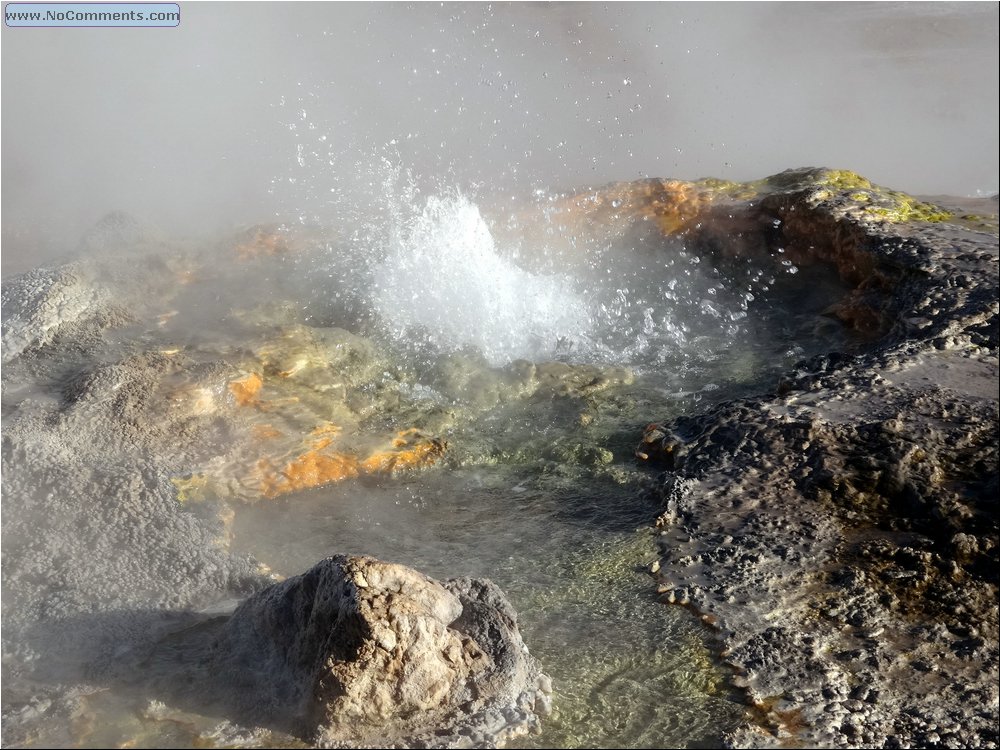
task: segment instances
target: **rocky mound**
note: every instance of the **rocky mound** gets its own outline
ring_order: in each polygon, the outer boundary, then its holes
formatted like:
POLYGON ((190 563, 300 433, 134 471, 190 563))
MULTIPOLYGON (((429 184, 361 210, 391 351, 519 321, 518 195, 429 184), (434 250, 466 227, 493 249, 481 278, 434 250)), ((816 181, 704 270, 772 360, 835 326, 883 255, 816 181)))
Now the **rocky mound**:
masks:
MULTIPOLYGON (((784 252, 801 261, 830 263, 855 290, 829 313, 871 336, 867 354, 827 356, 804 362, 781 379, 772 395, 722 404, 707 414, 648 426, 636 452, 640 459, 663 466, 662 559, 655 565, 665 600, 690 606, 718 627, 725 656, 764 724, 748 725, 727 739, 732 746, 901 747, 996 747, 998 742, 998 444, 998 287, 995 200, 985 206, 994 216, 922 204, 843 173, 788 172, 754 186, 753 199, 736 206, 744 226, 770 227, 745 252, 784 252)), ((710 201, 692 235, 707 247, 730 253, 734 244, 710 201)))
POLYGON ((538 728, 539 716, 548 712, 551 686, 521 639, 514 610, 499 589, 488 580, 456 579, 440 583, 409 568, 365 557, 337 556, 322 561, 305 573, 276 584, 244 601, 231 616, 190 627, 163 641, 143 663, 144 674, 165 675, 153 685, 135 684, 182 706, 190 702, 189 685, 200 685, 199 712, 221 711, 248 726, 270 727, 319 746, 422 747, 488 746, 538 728))

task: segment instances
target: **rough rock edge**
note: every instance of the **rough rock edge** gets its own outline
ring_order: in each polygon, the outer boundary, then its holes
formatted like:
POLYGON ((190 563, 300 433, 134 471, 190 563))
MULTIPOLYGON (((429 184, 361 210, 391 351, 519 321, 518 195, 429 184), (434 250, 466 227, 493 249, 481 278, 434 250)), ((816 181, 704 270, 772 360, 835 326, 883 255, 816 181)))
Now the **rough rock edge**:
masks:
POLYGON ((70 266, 55 269, 39 268, 19 276, 13 281, 2 285, 3 334, 2 338, 3 352, 2 359, 5 364, 12 361, 31 348, 40 347, 51 342, 60 326, 76 322, 83 318, 95 315, 110 304, 110 299, 83 279, 80 269, 70 266))
POLYGON ((236 609, 214 644, 209 669, 237 684, 246 712, 297 726, 296 732, 315 745, 327 747, 438 747, 491 746, 517 735, 538 730, 539 715, 549 713, 551 684, 520 638, 514 610, 498 587, 488 580, 461 578, 440 583, 409 568, 366 557, 340 555, 323 560, 307 572, 255 594, 236 609))
MULTIPOLYGON (((854 304, 882 339, 872 352, 861 356, 829 355, 802 363, 778 383, 778 395, 723 404, 708 414, 648 427, 639 451, 672 468, 664 477, 660 585, 665 601, 689 605, 718 628, 724 656, 735 672, 733 681, 757 708, 756 717, 725 737, 728 746, 996 747, 998 743, 997 510, 996 395, 970 396, 961 385, 927 385, 925 363, 996 380, 998 327, 997 234, 919 222, 898 225, 875 221, 855 207, 848 193, 799 186, 763 198, 754 219, 772 221, 793 251, 835 265, 843 278, 856 285, 854 304)), ((693 238, 717 251, 723 241, 709 231, 693 238)))

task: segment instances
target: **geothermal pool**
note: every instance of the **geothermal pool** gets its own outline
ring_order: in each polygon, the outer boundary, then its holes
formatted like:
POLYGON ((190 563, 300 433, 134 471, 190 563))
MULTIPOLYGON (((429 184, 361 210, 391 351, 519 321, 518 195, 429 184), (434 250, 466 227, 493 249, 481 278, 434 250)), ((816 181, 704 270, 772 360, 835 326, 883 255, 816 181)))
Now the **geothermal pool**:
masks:
MULTIPOLYGON (((525 641, 554 682, 554 713, 519 746, 712 746, 747 710, 717 660, 716 635, 686 608, 661 603, 649 566, 660 557, 661 479, 633 455, 647 422, 706 411, 728 399, 767 392, 812 354, 863 351, 871 341, 846 329, 828 307, 858 290, 855 323, 887 323, 904 340, 945 310, 938 301, 908 311, 914 278, 930 279, 965 300, 967 279, 952 286, 952 254, 930 254, 927 267, 900 264, 923 208, 843 172, 814 174, 808 201, 824 204, 816 226, 852 235, 820 248, 782 246, 785 229, 759 219, 804 217, 799 201, 772 211, 748 210, 741 183, 809 163, 849 168, 894 189, 984 198, 934 242, 983 251, 983 218, 995 215, 997 120, 997 5, 981 3, 188 4, 176 29, 3 28, 3 744, 26 746, 300 746, 301 741, 270 726, 252 730, 200 685, 169 691, 172 643, 279 576, 295 576, 330 554, 355 552, 409 565, 434 577, 485 576, 497 581, 517 609, 525 641), (646 178, 706 177, 740 207, 736 220, 719 210, 720 232, 683 231, 627 211, 646 178), (849 289, 815 258, 879 236, 885 219, 892 226, 887 244, 858 262, 888 264, 885 277, 839 264, 860 290, 849 289), (588 189, 614 180, 632 181, 624 191, 588 189)), ((985 702, 962 697, 922 714, 985 702)))
MULTIPOLYGON (((124 230, 156 262, 115 282, 139 286, 163 271, 183 280, 143 299, 139 319, 115 328, 80 361, 51 363, 48 376, 7 399, 45 398, 93 366, 151 352, 185 358, 154 387, 169 408, 204 416, 226 403, 226 427, 203 430, 198 459, 171 460, 173 496, 183 515, 226 519, 226 545, 235 555, 250 555, 278 576, 292 576, 334 553, 366 554, 413 567, 433 577, 477 576, 493 579, 511 597, 525 641, 554 682, 554 710, 539 735, 516 740, 516 747, 712 746, 747 710, 715 658, 712 633, 689 610, 660 603, 649 567, 656 558, 656 471, 636 465, 634 450, 645 422, 706 409, 723 400, 774 387, 778 375, 808 355, 863 345, 823 311, 846 290, 828 270, 792 264, 779 245, 756 259, 718 256, 632 221, 602 229, 571 227, 550 215, 539 225, 523 220, 557 198, 539 195, 525 213, 490 214, 471 197, 449 189, 425 198, 395 189, 391 208, 329 229, 315 226, 255 228, 231 238, 180 244, 142 239, 134 226, 119 216, 90 239, 96 256, 115 259, 124 230), (420 467, 286 484, 261 478, 262 465, 294 465, 328 434, 339 455, 365 455, 380 437, 411 430, 448 447, 420 467), (251 376, 206 381, 195 373, 225 365, 251 376), (241 387, 255 376, 262 379, 251 399, 241 387)), ((225 717, 195 685, 179 704, 156 690, 157 679, 169 678, 170 660, 159 660, 140 681, 98 680, 84 688, 71 721, 36 726, 32 742, 92 746, 127 743, 136 746, 228 744, 225 717)), ((297 744, 290 735, 240 735, 243 745, 297 744)), ((227 613, 234 600, 204 601, 204 612, 227 613)), ((67 684, 89 680, 67 668, 57 678, 67 684)), ((84 572, 101 569, 101 561, 75 559, 84 572)), ((44 640, 33 647, 60 649, 44 640)))

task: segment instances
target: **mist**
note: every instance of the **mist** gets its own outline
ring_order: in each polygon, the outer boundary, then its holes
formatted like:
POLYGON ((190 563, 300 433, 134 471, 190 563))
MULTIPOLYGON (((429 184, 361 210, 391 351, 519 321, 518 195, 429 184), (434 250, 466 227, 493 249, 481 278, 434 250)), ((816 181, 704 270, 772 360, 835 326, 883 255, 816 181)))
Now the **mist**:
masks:
POLYGON ((180 27, 145 29, 3 28, 3 139, 3 270, 17 272, 75 247, 84 231, 109 210, 124 210, 171 236, 223 231, 256 222, 297 220, 332 224, 348 205, 365 205, 385 163, 411 172, 418 184, 489 194, 572 187, 644 177, 756 179, 795 166, 850 168, 881 184, 918 194, 992 195, 998 188, 998 6, 994 3, 821 3, 519 4, 182 3, 180 27))

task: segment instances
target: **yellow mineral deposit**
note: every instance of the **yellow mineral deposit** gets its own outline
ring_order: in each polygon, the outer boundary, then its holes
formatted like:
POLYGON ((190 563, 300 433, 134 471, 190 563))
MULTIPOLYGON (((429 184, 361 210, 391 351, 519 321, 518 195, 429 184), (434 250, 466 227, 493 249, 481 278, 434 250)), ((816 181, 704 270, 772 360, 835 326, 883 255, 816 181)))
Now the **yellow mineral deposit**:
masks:
POLYGON ((391 473, 395 471, 421 467, 435 462, 444 452, 447 446, 443 441, 427 437, 414 428, 399 432, 392 442, 392 450, 373 453, 362 464, 362 468, 365 473, 391 473))
POLYGON ((258 405, 260 402, 258 397, 263 385, 263 381, 260 375, 256 373, 251 373, 242 378, 229 383, 229 389, 239 405, 243 406, 258 405))
POLYGON ((306 450, 288 461, 282 469, 276 470, 271 459, 263 458, 257 463, 256 471, 259 478, 261 495, 268 498, 370 474, 390 474, 396 471, 417 468, 431 464, 438 460, 446 448, 445 442, 427 436, 415 429, 398 432, 388 449, 374 452, 364 459, 359 459, 356 455, 338 450, 334 447, 334 436, 340 431, 337 426, 325 422, 316 428, 305 443, 306 450))
MULTIPOLYGON (((251 426, 251 437, 258 442, 275 441, 277 445, 258 458, 251 471, 239 482, 264 497, 270 498, 364 475, 390 474, 396 471, 414 469, 434 463, 444 452, 446 445, 443 441, 429 437, 415 429, 404 430, 383 442, 384 447, 364 454, 349 449, 339 444, 343 426, 323 420, 309 432, 298 448, 289 452, 278 447, 289 434, 288 423, 281 429, 270 423, 259 423, 251 426)), ((271 381, 278 397, 262 401, 260 395, 265 381, 261 374, 253 372, 227 384, 236 402, 242 406, 253 406, 258 413, 268 412, 280 420, 291 417, 293 423, 302 423, 286 408, 298 401, 297 397, 280 397, 283 391, 279 381, 271 381)), ((175 480, 182 503, 204 489, 193 477, 189 480, 175 480)), ((287 377, 294 373, 278 372, 278 376, 287 377)), ((289 432, 294 436, 301 428, 293 428, 289 432)), ((358 434, 352 429, 348 432, 357 439, 358 434)))
POLYGON ((341 433, 342 429, 340 426, 328 421, 325 421, 316 426, 311 432, 310 434, 317 437, 330 437, 335 436, 341 433))
POLYGON ((256 439, 261 441, 277 439, 283 436, 285 434, 270 424, 260 424, 252 426, 252 436, 256 439))
POLYGON ((315 487, 360 476, 360 464, 357 458, 349 454, 324 451, 328 444, 324 444, 306 452, 291 461, 279 472, 275 472, 269 459, 261 459, 257 467, 260 474, 260 488, 262 496, 270 498, 291 492, 315 487))
POLYGON ((319 343, 314 332, 303 326, 291 326, 282 335, 258 347, 255 351, 255 355, 267 375, 276 375, 282 378, 291 378, 311 369, 314 373, 327 372, 331 352, 319 343))
POLYGON ((204 474, 193 474, 188 477, 177 477, 170 479, 171 483, 177 488, 177 501, 182 504, 192 501, 200 501, 204 499, 209 485, 209 477, 204 474))
POLYGON ((583 219, 590 222, 608 225, 644 220, 654 222, 663 234, 670 235, 682 232, 694 226, 715 197, 716 191, 712 185, 674 180, 649 179, 636 182, 613 183, 597 191, 573 195, 557 205, 555 218, 583 219))
POLYGON ((811 190, 810 204, 828 200, 840 192, 861 205, 858 210, 871 220, 894 223, 916 220, 934 222, 946 220, 952 216, 947 210, 905 194, 880 187, 854 173, 843 170, 801 170, 761 180, 743 183, 714 179, 705 179, 692 182, 664 179, 650 179, 610 184, 597 189, 571 195, 557 202, 546 213, 550 220, 571 225, 582 221, 594 225, 614 227, 637 221, 653 222, 665 236, 684 233, 707 219, 712 204, 727 200, 746 201, 758 195, 771 193, 777 190, 811 190))

